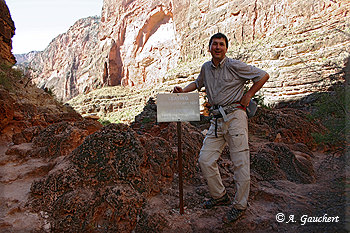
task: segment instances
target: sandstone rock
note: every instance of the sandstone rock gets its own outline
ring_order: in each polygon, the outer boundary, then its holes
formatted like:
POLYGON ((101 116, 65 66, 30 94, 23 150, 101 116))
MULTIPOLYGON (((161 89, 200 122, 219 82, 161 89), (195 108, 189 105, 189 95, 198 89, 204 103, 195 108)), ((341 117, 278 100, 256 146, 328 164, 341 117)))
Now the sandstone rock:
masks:
POLYGON ((121 2, 109 1, 104 4, 101 19, 101 29, 100 33, 103 44, 111 44, 104 49, 110 50, 109 55, 109 61, 106 61, 107 69, 104 75, 106 80, 113 85, 118 84, 129 86, 137 86, 139 87, 152 85, 160 81, 159 78, 165 75, 168 70, 175 67, 179 54, 179 47, 176 24, 174 22, 173 7, 171 1, 137 1, 127 4, 121 2), (114 22, 118 23, 112 27, 114 22), (117 14, 112 12, 118 12, 117 14))
POLYGON ((53 159, 58 157, 67 155, 71 152, 84 141, 85 137, 91 134, 101 128, 101 124, 95 121, 91 120, 83 120, 85 121, 69 122, 63 121, 58 123, 52 124, 40 132, 37 136, 33 138, 33 149, 31 152, 31 156, 36 157, 51 158, 53 159))
POLYGON ((0 3, 0 58, 1 62, 4 62, 12 65, 16 63, 16 60, 14 56, 11 51, 12 49, 12 37, 14 36, 15 32, 15 25, 11 17, 10 12, 4 0, 1 0, 0 3))
POLYGON ((315 173, 311 161, 303 157, 296 156, 286 145, 277 143, 268 144, 252 157, 252 169, 258 172, 262 176, 264 180, 280 180, 287 179, 294 182, 301 183, 311 183, 315 182, 315 173))
POLYGON ((307 120, 307 113, 303 111, 290 108, 277 109, 269 110, 263 108, 259 108, 256 115, 249 120, 250 126, 250 133, 262 136, 263 135, 268 138, 272 141, 281 142, 289 144, 301 143, 306 145, 310 148, 315 148, 316 145, 312 136, 310 132, 322 132, 324 129, 319 123, 307 120))
MULTIPOLYGON (((78 20, 67 32, 62 34, 55 38, 43 52, 39 52, 35 54, 28 64, 25 63, 21 65, 32 67, 27 72, 32 78, 38 87, 50 89, 58 99, 65 101, 73 97, 90 89, 95 89, 102 86, 102 77, 99 77, 96 72, 91 68, 96 61, 102 54, 96 57, 94 54, 98 49, 97 29, 100 21, 99 17, 89 17, 89 18, 78 20)), ((103 66, 98 69, 102 70, 103 66)))
MULTIPOLYGON (((184 138, 185 209, 186 215, 181 217, 178 212, 176 129, 176 123, 164 123, 160 124, 156 122, 156 108, 154 100, 150 99, 144 111, 136 117, 136 121, 130 126, 123 124, 109 124, 87 137, 82 144, 69 154, 54 160, 54 167, 41 178, 32 184, 29 205, 32 211, 47 213, 47 221, 52 231, 59 232, 69 228, 73 231, 110 231, 123 232, 138 231, 143 232, 151 229, 155 231, 178 231, 182 229, 191 232, 205 231, 216 232, 230 232, 236 229, 243 230, 248 228, 255 232, 271 230, 271 223, 275 221, 275 212, 282 208, 288 211, 305 211, 317 202, 306 195, 317 186, 315 182, 317 169, 313 167, 313 160, 318 159, 305 144, 292 142, 299 137, 305 137, 309 135, 297 128, 298 124, 310 130, 315 128, 315 124, 305 121, 304 112, 287 109, 264 109, 259 111, 259 121, 250 119, 257 128, 266 125, 268 121, 275 122, 267 130, 272 134, 291 123, 295 128, 288 140, 288 144, 268 142, 269 137, 257 135, 260 131, 253 130, 252 135, 261 141, 253 141, 255 149, 252 153, 251 165, 252 179, 252 188, 249 208, 244 217, 233 226, 223 226, 220 219, 230 207, 220 207, 213 210, 203 210, 199 204, 209 196, 205 183, 196 163, 203 136, 198 129, 187 123, 182 123, 184 138)), ((226 157, 227 150, 219 161, 219 166, 225 186, 230 195, 234 195, 234 188, 232 164, 226 157)), ((50 132, 66 132, 66 137, 61 136, 63 146, 73 127, 79 128, 76 122, 53 124, 43 131, 47 137, 50 132)), ((57 151, 65 151, 63 147, 56 147, 57 151)))
POLYGON ((0 128, 2 131, 2 128, 10 122, 13 118, 15 114, 13 104, 14 106, 14 101, 13 99, 6 90, 2 89, 0 89, 0 98, 1 96, 0 105, 0 124, 2 127, 0 128))
POLYGON ((16 59, 16 65, 28 65, 28 61, 29 63, 39 51, 31 51, 31 52, 23 54, 14 54, 14 55, 16 59))
POLYGON ((23 143, 30 143, 34 137, 35 137, 39 134, 42 129, 43 131, 43 127, 39 125, 40 126, 35 126, 27 128, 20 132, 13 135, 12 138, 13 143, 16 145, 23 143))
POLYGON ((30 152, 32 149, 32 143, 22 143, 18 145, 14 145, 9 148, 5 153, 7 155, 16 156, 20 158, 25 160, 30 154, 30 152))
POLYGON ((32 84, 30 84, 26 77, 20 72, 8 66, 2 66, 0 71, 2 75, 4 83, 1 83, 0 92, 0 130, 1 132, 0 137, 3 142, 7 142, 12 141, 16 144, 31 142, 34 136, 37 136, 40 130, 51 124, 63 121, 74 122, 83 120, 82 116, 69 106, 61 104, 50 95, 39 89, 32 84))
MULTIPOLYGON (((109 231, 128 232, 135 228, 137 221, 141 217, 142 207, 148 198, 168 190, 177 175, 177 162, 175 124, 163 124, 160 130, 153 130, 159 125, 153 120, 155 116, 154 102, 150 100, 150 104, 145 107, 146 111, 137 118, 142 120, 134 124, 135 130, 124 124, 109 124, 98 131, 85 138, 84 142, 57 164, 55 169, 46 177, 34 183, 31 189, 32 194, 31 203, 34 209, 48 212, 51 217, 52 229, 59 231, 68 227, 77 230, 88 230, 92 227, 109 231), (147 115, 150 121, 145 121, 147 115), (63 163, 67 165, 59 165, 63 163)), ((68 149, 77 145, 71 135, 77 123, 62 122, 51 125, 41 132, 33 141, 33 146, 37 148, 45 148, 41 156, 49 156, 53 158, 70 153, 68 149)), ((184 177, 185 182, 193 183, 194 177, 198 175, 197 158, 203 137, 197 129, 187 123, 183 125, 184 138, 183 155, 184 177)))
POLYGON ((104 2, 101 19, 91 18, 78 21, 67 33, 55 38, 46 50, 36 55, 29 65, 35 68, 35 80, 38 85, 44 87, 55 87, 54 93, 59 99, 67 100, 77 95, 105 86, 133 86, 137 88, 151 88, 169 79, 180 77, 196 77, 203 62, 209 59, 207 52, 209 36, 218 31, 226 33, 230 40, 228 56, 238 59, 267 70, 271 77, 261 92, 265 95, 265 104, 274 104, 287 101, 294 101, 318 91, 323 91, 336 82, 344 80, 339 74, 349 54, 350 43, 347 36, 349 3, 345 0, 334 2, 326 0, 310 2, 300 1, 295 2, 287 1, 280 2, 258 1, 230 2, 223 0, 213 2, 208 0, 182 1, 173 2, 168 0, 127 2, 111 0, 104 2))

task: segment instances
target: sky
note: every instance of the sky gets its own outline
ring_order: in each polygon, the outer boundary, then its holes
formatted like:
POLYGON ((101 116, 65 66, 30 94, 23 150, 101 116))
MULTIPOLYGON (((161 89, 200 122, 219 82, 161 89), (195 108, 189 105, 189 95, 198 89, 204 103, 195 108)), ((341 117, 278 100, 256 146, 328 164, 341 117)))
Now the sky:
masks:
POLYGON ((78 20, 90 16, 101 15, 103 0, 5 0, 6 3, 9 9, 16 28, 15 33, 12 39, 12 54, 18 54, 27 53, 35 50, 40 51, 44 50, 53 39, 60 34, 65 32, 78 20))

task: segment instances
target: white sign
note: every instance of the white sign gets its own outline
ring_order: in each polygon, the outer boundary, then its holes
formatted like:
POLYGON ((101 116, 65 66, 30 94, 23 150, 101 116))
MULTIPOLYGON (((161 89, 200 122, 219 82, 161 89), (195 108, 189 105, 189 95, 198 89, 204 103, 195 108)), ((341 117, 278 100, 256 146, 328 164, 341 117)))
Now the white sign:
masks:
POLYGON ((157 94, 157 122, 171 122, 194 121, 200 121, 199 95, 198 93, 173 93, 169 94, 157 94))

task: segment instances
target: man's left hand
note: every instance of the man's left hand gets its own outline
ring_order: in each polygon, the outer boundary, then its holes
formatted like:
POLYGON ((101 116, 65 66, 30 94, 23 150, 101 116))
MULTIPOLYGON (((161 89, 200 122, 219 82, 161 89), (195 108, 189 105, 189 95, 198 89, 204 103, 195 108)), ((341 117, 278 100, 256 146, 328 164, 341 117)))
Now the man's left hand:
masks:
POLYGON ((251 99, 251 96, 246 93, 242 98, 240 101, 240 104, 246 107, 248 106, 251 99))

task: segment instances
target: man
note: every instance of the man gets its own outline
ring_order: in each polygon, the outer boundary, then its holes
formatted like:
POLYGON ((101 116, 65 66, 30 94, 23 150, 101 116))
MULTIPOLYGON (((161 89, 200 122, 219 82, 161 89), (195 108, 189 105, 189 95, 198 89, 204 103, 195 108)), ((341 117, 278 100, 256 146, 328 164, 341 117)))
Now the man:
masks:
POLYGON ((217 163, 222 151, 227 142, 229 147, 230 157, 234 165, 234 176, 236 192, 232 205, 233 207, 222 220, 227 223, 235 221, 246 211, 250 187, 250 165, 248 141, 248 126, 247 117, 245 109, 254 95, 264 84, 268 80, 269 76, 265 71, 236 60, 226 57, 226 53, 228 48, 228 39, 223 33, 217 33, 210 38, 209 45, 209 51, 212 56, 211 61, 204 63, 197 79, 184 88, 178 86, 174 87, 174 93, 190 92, 197 89, 199 90, 204 86, 214 117, 211 122, 211 125, 205 138, 203 144, 199 157, 199 163, 203 173, 207 181, 211 198, 204 203, 203 207, 208 209, 220 205, 230 205, 231 201, 222 182, 217 163), (249 90, 244 94, 244 84, 252 79, 253 84, 249 90))

